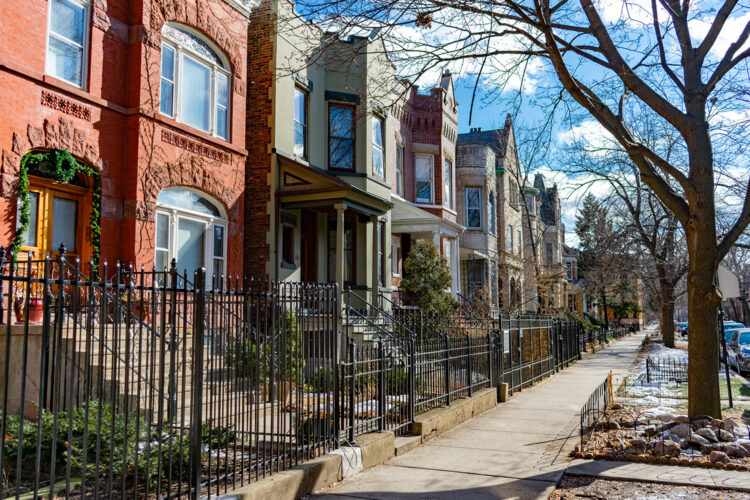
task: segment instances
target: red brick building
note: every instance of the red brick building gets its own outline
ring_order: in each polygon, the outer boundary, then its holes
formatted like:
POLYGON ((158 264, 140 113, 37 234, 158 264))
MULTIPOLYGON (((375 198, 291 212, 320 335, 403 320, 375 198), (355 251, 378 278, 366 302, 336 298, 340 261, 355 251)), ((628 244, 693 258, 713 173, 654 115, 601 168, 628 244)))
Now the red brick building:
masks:
MULTIPOLYGON (((205 265, 210 272, 241 272, 244 206, 247 28, 252 0, 29 0, 3 13, 0 22, 5 41, 0 53, 0 152, 1 156, 0 209, 4 222, 0 235, 0 244, 7 246, 16 238, 19 170, 23 157, 30 152, 69 151, 77 161, 95 169, 101 181, 101 258, 113 261, 120 259, 138 264, 164 266, 175 257, 183 268, 205 265)), ((21 248, 41 256, 65 243, 70 257, 79 256, 85 263, 93 254, 89 221, 95 179, 80 174, 66 185, 48 178, 39 164, 29 172, 31 220, 21 248)))

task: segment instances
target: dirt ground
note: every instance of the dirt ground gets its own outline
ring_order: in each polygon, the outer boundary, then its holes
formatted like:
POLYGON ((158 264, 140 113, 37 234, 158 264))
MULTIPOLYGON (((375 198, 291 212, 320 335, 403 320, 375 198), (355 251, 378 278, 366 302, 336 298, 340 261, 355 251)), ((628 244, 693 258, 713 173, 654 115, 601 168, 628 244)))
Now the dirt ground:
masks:
POLYGON ((551 500, 595 499, 608 500, 670 500, 674 499, 685 500, 750 500, 750 493, 726 490, 720 490, 698 487, 622 481, 613 481, 581 476, 564 476, 559 486, 550 496, 551 500))

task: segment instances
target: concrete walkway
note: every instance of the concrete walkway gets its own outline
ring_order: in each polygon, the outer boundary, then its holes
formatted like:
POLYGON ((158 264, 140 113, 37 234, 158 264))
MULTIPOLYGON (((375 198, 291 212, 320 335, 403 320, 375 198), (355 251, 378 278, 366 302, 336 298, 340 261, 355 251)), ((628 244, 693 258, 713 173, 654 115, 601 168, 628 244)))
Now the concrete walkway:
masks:
POLYGON ((607 461, 585 460, 573 460, 567 469, 566 473, 610 480, 653 482, 689 486, 700 486, 712 488, 723 488, 741 490, 750 492, 750 473, 743 471, 720 470, 697 467, 676 466, 607 461))
POLYGON ((462 424, 412 451, 309 497, 321 500, 362 499, 446 499, 547 498, 570 463, 568 454, 579 440, 579 413, 590 394, 611 370, 617 375, 624 375, 636 357, 644 334, 641 333, 618 341, 602 351, 566 369, 487 412, 462 424))

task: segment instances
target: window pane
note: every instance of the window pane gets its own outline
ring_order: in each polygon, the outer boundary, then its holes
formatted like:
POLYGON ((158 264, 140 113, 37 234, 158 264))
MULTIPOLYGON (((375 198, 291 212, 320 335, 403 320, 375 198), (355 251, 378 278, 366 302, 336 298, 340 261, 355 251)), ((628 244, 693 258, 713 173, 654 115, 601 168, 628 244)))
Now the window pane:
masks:
POLYGON ((430 182, 421 181, 417 181, 415 186, 416 194, 416 200, 421 201, 430 202, 432 198, 431 195, 431 186, 430 182))
POLYGON ((172 83, 163 79, 161 80, 160 95, 160 112, 164 114, 169 116, 173 116, 173 89, 174 87, 172 83))
MULTIPOLYGON (((35 192, 30 192, 29 195, 30 221, 27 230, 22 238, 22 246, 37 246, 37 237, 38 219, 39 193, 35 192)), ((18 205, 17 219, 20 223, 20 202, 18 205)))
POLYGON ((418 179, 432 179, 432 165, 431 156, 417 155, 415 159, 416 163, 415 174, 418 179))
POLYGON ((53 201, 53 216, 52 239, 52 246, 54 250, 58 249, 60 244, 64 244, 67 252, 76 252, 77 208, 77 202, 71 199, 55 197, 53 201))
POLYGON ((223 108, 217 107, 217 126, 216 133, 218 137, 222 138, 227 139, 227 110, 223 108))
POLYGON ((217 225, 214 226, 214 230, 213 251, 214 257, 224 257, 224 241, 225 227, 217 225))
POLYGON ((304 125, 308 124, 307 123, 306 114, 306 100, 307 94, 302 90, 298 88, 294 88, 294 120, 304 125))
POLYGON ((331 168, 348 169, 353 169, 353 139, 347 139, 333 138, 330 139, 329 165, 331 168))
POLYGON ((55 38, 54 36, 50 36, 49 41, 48 62, 48 71, 54 76, 79 86, 82 84, 82 62, 83 52, 81 48, 74 46, 55 38))
POLYGON ((213 274, 218 275, 223 275, 224 273, 224 260, 219 258, 219 259, 215 258, 214 260, 213 258, 213 274))
POLYGON ((466 189, 467 203, 467 207, 476 208, 480 207, 480 191, 477 189, 466 189))
POLYGON ((50 30, 55 33, 79 45, 83 46, 84 37, 85 15, 85 8, 65 0, 52 0, 51 4, 50 19, 50 30))
POLYGON ((471 228, 476 228, 480 227, 480 211, 475 209, 470 209, 467 213, 468 217, 467 226, 471 228))
POLYGON ((383 147, 382 126, 382 121, 377 118, 373 118, 372 124, 373 144, 382 148, 383 147))
POLYGON ((217 73, 217 101, 218 105, 228 109, 229 103, 228 80, 227 76, 219 73, 217 73))
POLYGON ((210 77, 211 73, 210 69, 188 56, 183 56, 183 60, 181 90, 181 104, 182 120, 187 124, 205 131, 209 130, 210 77))
POLYGON ((333 137, 353 138, 353 130, 352 111, 350 108, 332 107, 330 108, 329 131, 329 135, 333 137))
POLYGON ((157 250, 155 254, 154 269, 158 271, 164 271, 165 269, 169 269, 168 254, 167 250, 157 250))
POLYGON ((164 213, 157 213, 156 222, 156 248, 164 249, 168 249, 169 245, 169 215, 164 213))
POLYGON ((166 79, 173 82, 174 81, 175 51, 170 45, 162 44, 161 63, 161 72, 162 78, 166 79))
POLYGON ((373 174, 380 177, 384 177, 383 152, 383 150, 375 147, 373 149, 373 174))
POLYGON ((301 157, 305 157, 305 127, 300 123, 294 122, 294 154, 301 157))
POLYGON ((403 196, 403 158, 404 160, 403 147, 401 146, 397 146, 396 151, 396 190, 397 194, 403 196))

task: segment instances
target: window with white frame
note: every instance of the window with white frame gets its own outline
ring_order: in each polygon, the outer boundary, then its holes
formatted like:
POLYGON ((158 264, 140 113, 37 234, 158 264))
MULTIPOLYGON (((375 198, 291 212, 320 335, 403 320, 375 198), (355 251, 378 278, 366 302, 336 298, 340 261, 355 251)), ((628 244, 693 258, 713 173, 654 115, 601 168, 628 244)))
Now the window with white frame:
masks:
POLYGON ((491 234, 495 234, 496 230, 496 207, 494 193, 490 192, 489 195, 489 204, 488 208, 489 214, 489 227, 488 229, 491 234))
POLYGON ((447 160, 444 163, 444 170, 443 174, 444 178, 444 194, 443 205, 447 208, 453 209, 453 186, 452 163, 447 160))
POLYGON ((161 77, 160 94, 160 112, 178 121, 223 139, 228 139, 229 119, 229 96, 231 72, 223 57, 204 38, 184 27, 166 23, 162 29, 161 77))
POLYGON ((418 203, 433 203, 433 198, 432 192, 433 188, 433 163, 434 159, 432 155, 416 154, 415 157, 415 201, 418 203))
POLYGON ((482 226, 482 189, 477 187, 465 187, 466 207, 466 227, 470 230, 480 230, 482 226))
POLYGON ((307 136, 308 114, 308 92, 300 87, 295 86, 294 91, 294 148, 293 150, 295 155, 302 158, 307 158, 307 136))
POLYGON ((384 152, 383 129, 383 120, 375 115, 372 119, 372 174, 381 178, 385 178, 384 167, 384 152))
POLYGON ((167 188, 157 196, 155 228, 155 268, 160 271, 169 268, 172 259, 176 260, 178 273, 187 272, 189 278, 197 268, 205 267, 208 275, 223 275, 226 271, 225 261, 227 242, 226 234, 227 220, 224 212, 220 205, 201 193, 184 188, 167 188))
POLYGON ((46 63, 46 72, 50 75, 82 88, 86 79, 90 18, 90 2, 86 0, 50 0, 49 9, 46 63))

